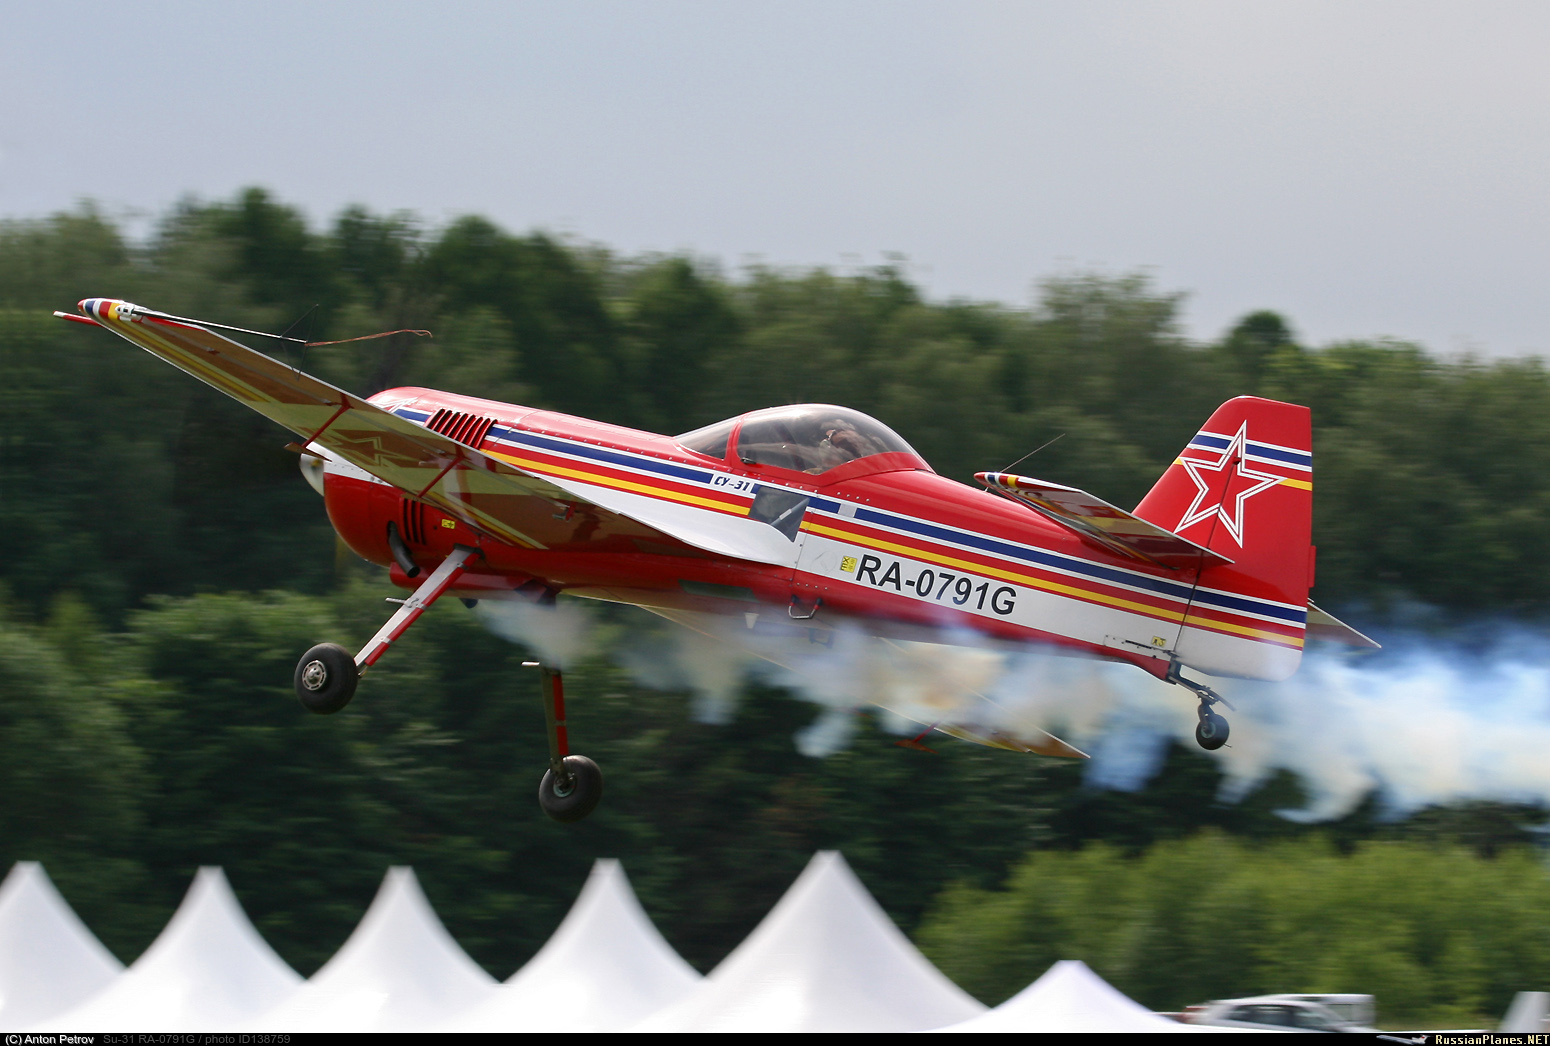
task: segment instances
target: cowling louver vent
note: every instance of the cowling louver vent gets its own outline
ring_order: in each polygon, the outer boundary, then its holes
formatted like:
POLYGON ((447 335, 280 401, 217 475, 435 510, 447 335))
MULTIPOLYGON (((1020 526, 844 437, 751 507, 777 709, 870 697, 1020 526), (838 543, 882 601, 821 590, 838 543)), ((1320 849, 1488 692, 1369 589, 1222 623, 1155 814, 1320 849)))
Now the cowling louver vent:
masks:
POLYGON ((404 498, 402 504, 402 532, 405 539, 412 544, 426 545, 425 516, 425 506, 419 502, 404 498))
POLYGON ((428 422, 426 427, 432 430, 466 445, 478 448, 493 424, 494 419, 465 412, 458 412, 443 408, 436 411, 428 422))

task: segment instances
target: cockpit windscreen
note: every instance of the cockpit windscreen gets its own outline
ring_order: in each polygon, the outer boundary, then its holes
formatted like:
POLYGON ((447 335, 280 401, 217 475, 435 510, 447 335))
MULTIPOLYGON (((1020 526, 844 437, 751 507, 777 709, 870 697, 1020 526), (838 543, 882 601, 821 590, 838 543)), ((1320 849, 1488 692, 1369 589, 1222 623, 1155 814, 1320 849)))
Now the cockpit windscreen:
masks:
POLYGON ((713 458, 722 459, 726 457, 729 439, 739 419, 734 418, 714 423, 675 437, 676 442, 690 450, 713 458))
POLYGON ((737 454, 744 463, 764 464, 813 474, 820 474, 852 461, 878 454, 900 452, 919 457, 908 443, 887 427, 861 412, 842 407, 820 404, 804 404, 757 411, 744 416, 737 441, 737 454))

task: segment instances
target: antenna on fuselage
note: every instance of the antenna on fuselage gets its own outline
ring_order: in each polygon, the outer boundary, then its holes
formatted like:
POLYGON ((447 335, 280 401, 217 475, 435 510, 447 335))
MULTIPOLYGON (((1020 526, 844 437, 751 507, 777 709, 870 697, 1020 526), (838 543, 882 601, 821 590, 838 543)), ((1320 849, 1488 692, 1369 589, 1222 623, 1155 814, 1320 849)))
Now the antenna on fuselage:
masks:
POLYGON ((1024 455, 1009 465, 1000 470, 1002 472, 1008 472, 1024 461, 1046 448, 1063 437, 1067 433, 1061 433, 1033 450, 1024 455))
MULTIPOLYGON (((278 336, 279 339, 293 343, 296 340, 289 337, 292 331, 306 322, 315 314, 319 307, 319 303, 316 303, 303 313, 278 336)), ((296 364, 298 368, 305 366, 305 350, 307 344, 305 335, 301 340, 296 364)), ((312 326, 308 322, 305 334, 310 335, 312 326)))

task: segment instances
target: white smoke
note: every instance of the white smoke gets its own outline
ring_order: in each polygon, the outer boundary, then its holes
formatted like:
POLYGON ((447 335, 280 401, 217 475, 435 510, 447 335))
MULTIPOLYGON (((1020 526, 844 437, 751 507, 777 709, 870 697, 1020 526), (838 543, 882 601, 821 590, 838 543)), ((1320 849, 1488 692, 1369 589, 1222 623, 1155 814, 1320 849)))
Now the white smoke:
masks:
POLYGON ((1550 641, 1517 631, 1482 651, 1467 652, 1439 643, 1414 642, 1366 659, 1312 651, 1293 680, 1279 684, 1239 683, 1222 691, 1238 704, 1229 747, 1218 753, 1227 773, 1225 797, 1239 798, 1278 768, 1298 774, 1312 793, 1306 809, 1284 813, 1310 822, 1340 816, 1374 791, 1388 811, 1397 815, 1427 805, 1470 799, 1550 804, 1550 641))
MULTIPOLYGON (((1128 665, 1058 656, 992 643, 972 634, 942 635, 942 643, 887 642, 851 629, 810 630, 777 614, 775 627, 733 617, 681 615, 688 628, 649 631, 617 657, 644 686, 692 691, 698 719, 725 724, 735 713, 737 694, 750 676, 782 685, 823 708, 795 740, 805 755, 824 756, 851 742, 860 708, 869 710, 890 732, 913 735, 936 723, 969 723, 1013 734, 1047 730, 1091 754, 1086 781, 1095 787, 1138 790, 1158 771, 1172 741, 1193 745, 1196 700, 1183 688, 1163 683, 1128 665)), ((1220 799, 1236 802, 1281 769, 1297 774, 1309 793, 1308 805, 1284 815, 1308 822, 1340 817, 1372 793, 1395 816, 1429 805, 1472 799, 1550 805, 1550 638, 1520 629, 1505 633, 1489 648, 1470 652, 1432 640, 1402 642, 1374 655, 1313 647, 1293 680, 1276 684, 1198 677, 1232 701, 1230 744, 1213 754, 1225 773, 1220 799)), ((569 663, 588 649, 593 632, 587 614, 575 605, 545 608, 485 601, 480 615, 494 631, 569 663)))
POLYGON ((474 608, 475 615, 486 628, 509 641, 527 646, 554 668, 572 667, 591 652, 596 631, 592 614, 572 602, 543 605, 512 600, 482 599, 474 608))
POLYGON ((820 758, 829 755, 846 747, 854 735, 857 724, 857 710, 831 707, 824 709, 812 723, 797 732, 794 739, 799 752, 807 757, 820 758))
POLYGON ((996 730, 1016 736, 1040 735, 1051 723, 1087 734, 1099 732, 1105 712, 1113 703, 1115 684, 1095 673, 1093 663, 1029 655, 1025 648, 993 646, 974 633, 941 634, 941 642, 884 641, 852 627, 810 628, 777 613, 768 620, 685 613, 673 617, 687 628, 675 630, 678 640, 657 639, 644 648, 636 643, 620 660, 646 686, 692 688, 701 719, 727 722, 735 695, 749 676, 787 688, 826 710, 796 738, 800 751, 813 756, 827 755, 848 743, 855 730, 857 710, 866 709, 894 734, 915 735, 938 723, 996 730))
POLYGON ((738 697, 745 682, 755 669, 758 659, 750 653, 698 631, 671 625, 638 630, 633 640, 614 649, 614 659, 640 683, 653 689, 690 691, 693 696, 692 714, 697 721, 718 725, 730 723, 735 716, 738 697))

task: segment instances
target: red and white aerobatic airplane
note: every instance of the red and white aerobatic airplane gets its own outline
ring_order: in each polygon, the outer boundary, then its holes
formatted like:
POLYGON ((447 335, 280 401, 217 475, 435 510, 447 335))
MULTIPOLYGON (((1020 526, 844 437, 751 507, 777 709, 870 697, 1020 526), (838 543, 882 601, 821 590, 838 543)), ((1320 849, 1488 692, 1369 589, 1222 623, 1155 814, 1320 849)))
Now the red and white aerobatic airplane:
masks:
MULTIPOLYGON (((817 404, 770 407, 672 438, 538 409, 417 388, 395 388, 361 399, 216 332, 233 328, 170 316, 114 299, 87 299, 63 318, 105 327, 300 435, 303 471, 323 495, 330 520, 345 543, 413 594, 358 654, 326 642, 304 653, 294 675, 302 705, 324 715, 345 707, 364 672, 441 596, 550 602, 560 593, 638 605, 694 628, 715 616, 802 632, 816 643, 837 627, 902 641, 937 642, 961 630, 1058 653, 1127 662, 1198 697, 1198 743, 1216 750, 1229 736, 1217 693, 1182 670, 1261 680, 1282 680, 1295 673, 1310 632, 1362 646, 1376 644, 1313 606, 1311 419, 1306 407, 1252 397, 1231 399, 1215 412, 1132 513, 1072 487, 1004 473, 980 473, 984 491, 939 476, 902 438, 874 419, 845 407, 817 404)), ((559 665, 542 671, 551 762, 540 789, 541 806, 559 821, 578 821, 596 806, 603 785, 596 763, 569 752, 559 665)), ((979 744, 1051 755, 1083 754, 1042 730, 1011 733, 969 715, 923 725, 979 744)))

